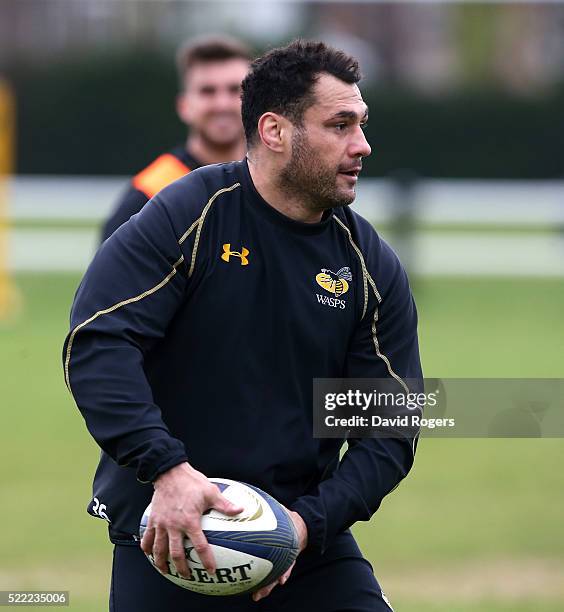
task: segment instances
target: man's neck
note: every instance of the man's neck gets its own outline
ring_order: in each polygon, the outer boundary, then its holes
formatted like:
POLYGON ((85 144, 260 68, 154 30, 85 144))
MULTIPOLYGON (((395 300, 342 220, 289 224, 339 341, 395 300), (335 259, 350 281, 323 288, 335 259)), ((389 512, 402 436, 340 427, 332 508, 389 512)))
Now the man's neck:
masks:
POLYGON ((294 220, 306 223, 316 223, 322 220, 323 211, 313 210, 305 205, 305 203, 298 197, 292 196, 281 191, 272 179, 276 172, 270 171, 262 165, 247 157, 251 178, 256 189, 263 199, 271 206, 284 215, 294 220))
POLYGON ((228 146, 222 147, 214 147, 207 143, 198 135, 190 135, 187 140, 186 145, 186 150, 199 162, 204 165, 233 161, 242 159, 245 155, 246 147, 244 141, 240 141, 228 146))

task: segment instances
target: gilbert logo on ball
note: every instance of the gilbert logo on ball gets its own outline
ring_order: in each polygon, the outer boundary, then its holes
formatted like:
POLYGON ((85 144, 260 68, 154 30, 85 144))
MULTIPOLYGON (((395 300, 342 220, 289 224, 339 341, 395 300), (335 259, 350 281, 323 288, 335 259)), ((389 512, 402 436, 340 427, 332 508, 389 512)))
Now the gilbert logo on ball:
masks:
MULTIPOLYGON (((221 596, 251 593, 279 578, 290 566, 298 555, 298 538, 292 520, 283 506, 268 494, 251 485, 222 478, 210 478, 226 498, 238 505, 244 507, 244 511, 234 516, 228 516, 213 509, 202 516, 201 526, 215 556, 217 569, 215 575, 207 573, 189 538, 185 538, 184 544, 187 561, 191 571, 190 579, 183 578, 177 571, 172 559, 168 559, 168 572, 161 574, 179 586, 201 594, 221 596)), ((150 504, 142 516, 139 533, 142 538, 146 529, 151 510, 150 504)), ((153 555, 146 555, 154 567, 153 555)))

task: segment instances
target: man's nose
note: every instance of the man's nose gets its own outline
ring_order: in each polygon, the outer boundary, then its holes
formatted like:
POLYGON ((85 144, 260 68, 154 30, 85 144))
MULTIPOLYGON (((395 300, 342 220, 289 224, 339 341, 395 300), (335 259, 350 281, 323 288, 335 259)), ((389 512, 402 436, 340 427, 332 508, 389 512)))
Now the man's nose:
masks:
POLYGON ((222 92, 217 94, 215 98, 215 106, 220 110, 226 110, 230 111, 237 108, 240 106, 240 96, 236 95, 237 96, 232 95, 228 92, 222 92))
POLYGON ((365 133, 359 125, 355 131, 355 136, 353 141, 351 144, 351 148, 350 153, 351 157, 368 157, 371 153, 371 148, 366 138, 365 133))

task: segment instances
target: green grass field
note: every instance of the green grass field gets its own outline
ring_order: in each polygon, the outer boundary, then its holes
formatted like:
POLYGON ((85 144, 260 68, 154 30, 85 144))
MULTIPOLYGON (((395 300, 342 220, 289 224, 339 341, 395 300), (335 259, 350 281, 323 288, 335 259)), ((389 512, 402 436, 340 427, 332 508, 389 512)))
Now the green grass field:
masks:
MULTIPOLYGON (((422 439, 412 474, 386 501, 370 522, 355 527, 360 543, 396 610, 423 612, 554 612, 564 610, 564 439, 506 440, 422 439)), ((0 323, 0 396, 2 400, 1 523, 4 527, 0 549, 0 589, 70 589, 72 611, 105 611, 112 549, 106 535, 105 524, 87 516, 85 510, 98 451, 64 385, 61 363, 61 346, 67 330, 69 306, 79 279, 73 275, 20 275, 15 279, 21 294, 21 312, 11 321, 0 323)), ((415 285, 420 317, 420 343, 426 376, 455 377, 564 377, 564 284, 561 280, 425 279, 415 285)))

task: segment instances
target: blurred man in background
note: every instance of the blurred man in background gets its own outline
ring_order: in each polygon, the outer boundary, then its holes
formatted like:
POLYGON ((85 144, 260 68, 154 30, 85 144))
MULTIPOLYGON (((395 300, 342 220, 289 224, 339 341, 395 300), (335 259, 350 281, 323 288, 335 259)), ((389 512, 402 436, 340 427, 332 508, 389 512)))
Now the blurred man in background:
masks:
POLYGON ((178 51, 177 62, 181 90, 176 102, 176 108, 179 119, 190 128, 186 143, 160 156, 132 179, 128 188, 104 224, 102 231, 102 242, 133 215, 140 211, 147 201, 167 185, 202 165, 231 161, 244 157, 246 149, 243 129, 241 121, 240 98, 241 82, 248 72, 251 55, 250 48, 236 39, 224 35, 202 37, 184 44, 178 51))

